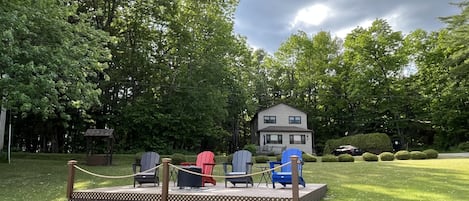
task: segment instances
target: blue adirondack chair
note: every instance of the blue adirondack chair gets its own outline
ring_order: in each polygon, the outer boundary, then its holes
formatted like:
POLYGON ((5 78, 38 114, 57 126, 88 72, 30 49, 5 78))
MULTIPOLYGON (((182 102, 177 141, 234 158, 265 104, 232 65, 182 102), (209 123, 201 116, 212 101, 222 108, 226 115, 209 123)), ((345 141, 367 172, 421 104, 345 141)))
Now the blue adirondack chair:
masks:
POLYGON ((135 163, 132 165, 134 174, 136 174, 134 177, 134 188, 136 183, 139 183, 140 185, 144 183, 154 183, 155 186, 160 184, 159 183, 158 169, 152 170, 154 171, 144 172, 155 167, 160 164, 159 163, 160 157, 158 153, 154 152, 146 152, 144 153, 143 153, 139 163, 135 163), (137 173, 137 166, 141 166, 140 167, 137 173))
MULTIPOLYGON (((298 160, 301 162, 298 166, 298 173, 299 177, 298 179, 298 183, 304 187, 305 187, 305 182, 302 176, 302 151, 298 149, 292 148, 288 149, 286 149, 282 154, 281 162, 270 162, 270 167, 271 169, 275 167, 277 165, 281 165, 287 163, 291 161, 290 156, 294 155, 298 156, 298 160)), ((283 185, 284 187, 288 184, 292 184, 292 169, 291 164, 288 164, 288 165, 281 167, 280 171, 272 170, 271 174, 272 176, 272 180, 273 188, 275 188, 275 183, 279 183, 283 185)))
POLYGON ((252 187, 253 185, 253 180, 251 176, 242 176, 245 175, 250 174, 252 171, 252 153, 246 150, 238 150, 240 151, 236 151, 233 155, 232 162, 230 163, 223 163, 223 167, 225 175, 228 176, 239 176, 241 177, 229 178, 225 178, 225 187, 227 187, 227 183, 228 181, 234 185, 235 187, 237 183, 245 183, 247 188, 250 183, 252 187), (231 171, 228 170, 228 165, 231 165, 231 171))

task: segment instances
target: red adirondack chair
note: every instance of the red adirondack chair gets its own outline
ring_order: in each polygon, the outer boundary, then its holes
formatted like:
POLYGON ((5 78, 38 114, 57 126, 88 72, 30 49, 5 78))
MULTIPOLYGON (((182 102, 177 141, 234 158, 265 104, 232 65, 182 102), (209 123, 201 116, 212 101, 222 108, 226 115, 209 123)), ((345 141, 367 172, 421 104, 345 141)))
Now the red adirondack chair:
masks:
MULTIPOLYGON (((203 151, 197 155, 196 166, 201 167, 202 169, 202 174, 208 175, 212 175, 214 166, 215 166, 215 155, 213 152, 209 151, 203 151)), ((213 177, 209 176, 203 176, 202 179, 202 186, 205 186, 205 183, 210 183, 214 185, 216 185, 216 182, 213 177)))

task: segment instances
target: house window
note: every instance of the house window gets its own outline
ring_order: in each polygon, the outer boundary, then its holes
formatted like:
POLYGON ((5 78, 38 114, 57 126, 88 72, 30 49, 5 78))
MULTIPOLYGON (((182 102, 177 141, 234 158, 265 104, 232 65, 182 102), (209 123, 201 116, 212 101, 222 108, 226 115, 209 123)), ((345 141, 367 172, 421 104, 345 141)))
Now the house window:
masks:
POLYGON ((305 135, 291 135, 289 136, 290 140, 290 144, 306 144, 306 142, 305 135))
POLYGON ((282 139, 282 135, 272 134, 267 134, 266 136, 267 140, 267 144, 281 144, 283 143, 282 139))
POLYGON ((289 116, 289 124, 301 124, 301 116, 289 116))
POLYGON ((269 124, 276 124, 276 116, 264 116, 264 123, 269 124))

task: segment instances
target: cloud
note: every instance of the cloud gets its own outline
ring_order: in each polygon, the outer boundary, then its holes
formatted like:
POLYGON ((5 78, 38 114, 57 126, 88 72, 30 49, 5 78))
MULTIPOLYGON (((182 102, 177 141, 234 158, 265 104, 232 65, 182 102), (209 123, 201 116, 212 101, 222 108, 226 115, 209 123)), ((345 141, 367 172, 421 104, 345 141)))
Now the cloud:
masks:
POLYGON ((291 25, 291 29, 304 26, 306 27, 313 26, 318 26, 322 24, 328 17, 331 17, 331 9, 328 7, 322 4, 317 4, 301 9, 296 13, 296 15, 291 25))
POLYGON ((247 37, 248 43, 255 47, 262 48, 272 53, 295 32, 302 30, 310 35, 314 35, 320 31, 326 31, 330 32, 332 36, 344 37, 354 29, 360 26, 365 28, 370 26, 375 19, 385 19, 392 27, 393 31, 401 31, 405 34, 420 28, 429 31, 435 31, 445 26, 437 17, 457 14, 461 12, 457 7, 448 3, 460 0, 347 0, 297 0, 293 1, 279 0, 240 0, 235 17, 235 32, 247 37))

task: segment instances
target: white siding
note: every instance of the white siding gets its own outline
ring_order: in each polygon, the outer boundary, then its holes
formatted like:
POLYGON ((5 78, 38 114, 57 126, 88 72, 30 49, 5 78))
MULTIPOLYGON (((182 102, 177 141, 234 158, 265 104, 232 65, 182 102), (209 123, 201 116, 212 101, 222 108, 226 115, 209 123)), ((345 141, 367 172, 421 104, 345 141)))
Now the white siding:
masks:
MULTIPOLYGON (((287 148, 296 148, 300 149, 305 152, 309 153, 313 153, 312 146, 312 132, 288 132, 260 132, 258 137, 259 141, 260 149, 264 151, 271 151, 277 154, 281 153, 282 149, 287 148), (290 144, 290 139, 289 137, 291 134, 296 135, 306 135, 305 144, 290 144), (267 143, 267 135, 282 135, 282 144, 271 144, 267 143)), ((260 130, 270 126, 292 126, 305 129, 308 129, 307 124, 307 117, 306 113, 285 104, 279 104, 265 110, 261 111, 257 114, 257 118, 258 130, 260 130), (289 124, 289 116, 301 116, 301 124, 289 124), (264 123, 264 116, 276 116, 276 123, 264 123)))
POLYGON ((297 148, 303 151, 308 153, 312 153, 312 138, 311 133, 307 132, 304 133, 300 132, 291 132, 293 133, 285 132, 261 132, 260 135, 261 141, 260 145, 261 147, 265 146, 274 148, 275 149, 271 150, 277 154, 281 154, 281 149, 285 147, 288 148, 297 148), (282 144, 267 144, 267 142, 264 146, 264 138, 265 140, 267 135, 282 135, 282 144), (290 134, 297 135, 306 135, 305 144, 290 144, 290 140, 289 138, 290 134))
POLYGON ((272 126, 293 126, 301 128, 307 129, 307 117, 305 113, 301 111, 287 105, 283 104, 279 104, 275 106, 262 111, 258 113, 258 129, 260 130, 267 127, 272 126), (289 124, 289 116, 300 116, 301 118, 301 124, 289 124), (276 116, 276 124, 265 124, 264 121, 264 116, 276 116))

